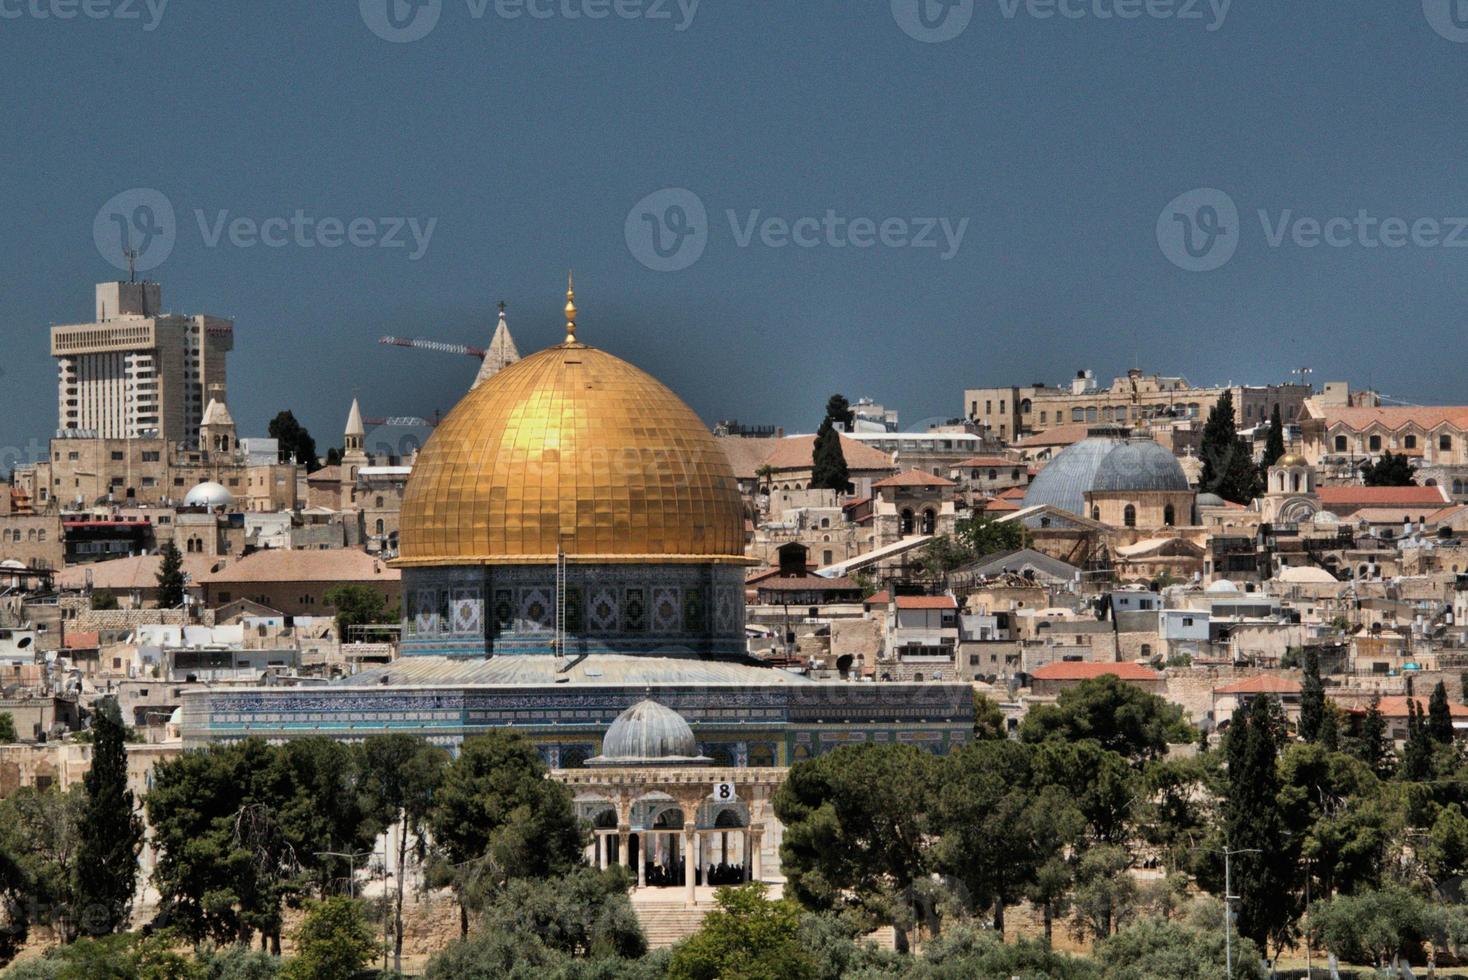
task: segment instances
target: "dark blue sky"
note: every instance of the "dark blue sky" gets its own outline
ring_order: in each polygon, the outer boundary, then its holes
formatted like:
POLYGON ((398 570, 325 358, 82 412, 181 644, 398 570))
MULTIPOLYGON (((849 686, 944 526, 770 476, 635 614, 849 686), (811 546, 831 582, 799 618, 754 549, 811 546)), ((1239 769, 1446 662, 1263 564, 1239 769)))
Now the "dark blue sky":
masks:
POLYGON ((829 392, 871 396, 901 410, 905 422, 958 413, 964 385, 1059 381, 1084 366, 1107 378, 1133 363, 1201 382, 1282 380, 1295 365, 1417 401, 1463 401, 1465 248, 1434 245, 1431 233, 1387 248, 1369 221, 1440 219, 1441 237, 1468 246, 1466 184, 1468 43, 1430 0, 1236 0, 1223 20, 1202 0, 1199 19, 1100 17, 1141 0, 1070 0, 1075 17, 1040 17, 1054 5, 977 0, 966 29, 951 41, 925 43, 905 1, 703 0, 687 27, 676 0, 631 0, 606 19, 570 18, 599 0, 535 0, 554 16, 506 18, 477 0, 443 0, 436 25, 418 40, 396 43, 372 3, 171 0, 156 23, 142 0, 85 0, 108 18, 56 19, 49 0, 0 0, 0 215, 0 328, 6 337, 0 393, 0 446, 21 447, 55 428, 55 376, 46 325, 90 318, 92 283, 118 276, 93 241, 99 208, 125 190, 153 188, 175 209, 171 251, 156 269, 169 309, 236 317, 230 401, 243 435, 260 434, 275 410, 291 407, 324 444, 336 442, 353 394, 371 416, 447 410, 473 377, 471 360, 377 346, 383 333, 487 342, 497 299, 506 298, 522 353, 559 341, 565 267, 576 267, 582 336, 666 380, 703 415, 813 429, 829 392), (299 212, 310 218, 373 219, 362 238, 388 233, 392 218, 437 220, 422 257, 405 230, 406 248, 310 246, 210 243, 220 212, 258 224, 299 212), (1158 242, 1169 202, 1196 188, 1217 188, 1238 208, 1234 256, 1213 272, 1184 271, 1158 242), (676 223, 666 188, 688 188, 705 209, 697 261, 675 272, 649 269, 644 214, 676 223), (780 246, 781 228, 760 226, 740 245, 753 219, 838 219, 834 239, 807 221, 804 247, 780 246), (926 221, 966 222, 960 247, 912 248, 926 221), (853 218, 885 228, 887 243, 853 248, 844 237, 853 218), (1370 218, 1314 248, 1309 221, 1370 218), (1303 218, 1273 247, 1259 210, 1270 224, 1303 218))

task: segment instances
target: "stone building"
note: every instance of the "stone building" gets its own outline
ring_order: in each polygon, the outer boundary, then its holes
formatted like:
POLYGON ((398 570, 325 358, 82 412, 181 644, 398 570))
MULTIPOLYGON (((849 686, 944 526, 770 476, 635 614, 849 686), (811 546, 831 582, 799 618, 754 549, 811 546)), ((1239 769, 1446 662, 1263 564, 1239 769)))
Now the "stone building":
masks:
POLYGON ((918 470, 910 470, 873 483, 872 488, 874 509, 875 545, 880 548, 911 536, 951 535, 954 531, 956 516, 953 481, 918 470))
POLYGON ((1023 507, 1049 506, 1117 528, 1159 528, 1192 525, 1195 493, 1175 456, 1149 438, 1132 436, 1126 427, 1097 426, 1084 439, 1064 449, 1041 469, 1025 493, 1023 507))

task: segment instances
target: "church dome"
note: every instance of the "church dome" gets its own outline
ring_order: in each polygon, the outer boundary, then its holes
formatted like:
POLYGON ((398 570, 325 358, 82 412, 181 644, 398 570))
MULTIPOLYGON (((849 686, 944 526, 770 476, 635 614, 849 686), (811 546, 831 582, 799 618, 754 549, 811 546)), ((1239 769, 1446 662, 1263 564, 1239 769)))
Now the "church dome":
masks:
POLYGON ((204 507, 212 510, 231 506, 233 502, 233 496, 227 488, 216 482, 202 482, 191 489, 187 494, 184 501, 184 506, 199 507, 204 507))
POLYGON ((690 726, 677 712, 655 701, 643 700, 630 707, 614 720, 604 735, 601 754, 588 764, 607 766, 649 764, 673 764, 712 761, 700 755, 697 742, 690 726))
POLYGON ((1065 448, 1040 470, 1027 489, 1023 502, 1024 507, 1048 505, 1083 516, 1087 511, 1084 494, 1092 489, 1097 474, 1107 456, 1124 441, 1125 429, 1098 426, 1090 429, 1088 437, 1065 448))
POLYGON ((742 504, 729 460, 696 414, 674 393, 650 375, 610 354, 569 340, 509 365, 461 399, 420 452, 402 502, 399 566, 481 565, 553 563, 561 549, 573 562, 744 563, 742 504))
POLYGON ((1309 465, 1302 455, 1290 453, 1280 457, 1273 466, 1287 468, 1304 467, 1309 465))
POLYGON ((1095 492, 1187 491, 1191 489, 1182 467, 1174 454, 1152 439, 1139 438, 1118 445, 1105 456, 1097 470, 1091 488, 1095 492))

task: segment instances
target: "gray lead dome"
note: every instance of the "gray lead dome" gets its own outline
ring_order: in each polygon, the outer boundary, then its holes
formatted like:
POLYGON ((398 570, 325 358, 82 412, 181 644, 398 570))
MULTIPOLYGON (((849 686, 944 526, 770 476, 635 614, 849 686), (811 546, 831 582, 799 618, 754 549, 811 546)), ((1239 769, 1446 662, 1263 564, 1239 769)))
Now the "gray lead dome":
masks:
POLYGON ((614 720, 604 736, 601 755, 588 761, 587 765, 602 766, 705 764, 713 761, 700 754, 697 741, 688 723, 676 712, 652 700, 643 700, 631 706, 614 720))

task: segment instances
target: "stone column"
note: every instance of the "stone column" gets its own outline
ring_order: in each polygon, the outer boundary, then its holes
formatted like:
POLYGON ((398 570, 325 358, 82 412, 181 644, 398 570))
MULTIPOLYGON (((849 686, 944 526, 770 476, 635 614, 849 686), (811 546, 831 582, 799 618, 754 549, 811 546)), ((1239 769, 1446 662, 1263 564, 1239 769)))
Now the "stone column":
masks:
POLYGON ((598 835, 598 866, 600 870, 607 870, 609 861, 609 836, 603 832, 598 835))
POLYGON ((696 823, 689 821, 684 825, 683 842, 685 889, 685 902, 688 907, 692 907, 696 904, 695 877, 696 858, 695 849, 696 823))
POLYGON ((763 826, 757 825, 751 828, 751 868, 754 881, 760 881, 762 877, 762 848, 763 826))
POLYGON ((618 864, 624 868, 629 866, 629 862, 630 826, 623 825, 618 827, 618 864))

